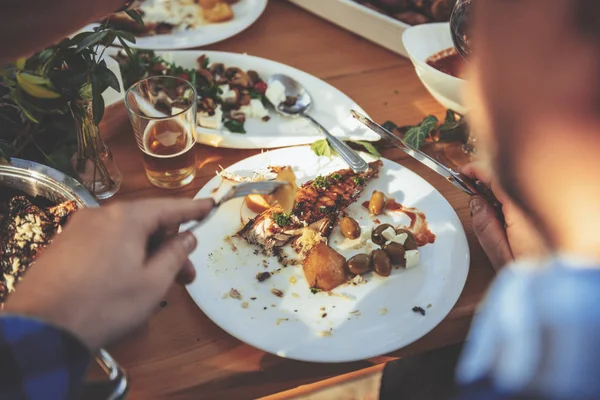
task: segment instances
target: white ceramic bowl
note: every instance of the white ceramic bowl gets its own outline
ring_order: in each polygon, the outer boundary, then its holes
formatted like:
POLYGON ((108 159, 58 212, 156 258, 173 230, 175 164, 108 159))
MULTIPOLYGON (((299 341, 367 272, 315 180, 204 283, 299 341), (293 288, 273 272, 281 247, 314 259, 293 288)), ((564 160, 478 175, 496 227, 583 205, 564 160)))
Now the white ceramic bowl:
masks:
POLYGON ((427 64, 426 61, 429 57, 440 51, 450 48, 454 46, 452 40, 450 32, 449 23, 431 23, 412 27, 406 30, 403 35, 403 43, 421 81, 434 98, 444 106, 461 114, 466 114, 467 110, 463 100, 463 92, 466 81, 462 79, 451 76, 436 69, 427 64))

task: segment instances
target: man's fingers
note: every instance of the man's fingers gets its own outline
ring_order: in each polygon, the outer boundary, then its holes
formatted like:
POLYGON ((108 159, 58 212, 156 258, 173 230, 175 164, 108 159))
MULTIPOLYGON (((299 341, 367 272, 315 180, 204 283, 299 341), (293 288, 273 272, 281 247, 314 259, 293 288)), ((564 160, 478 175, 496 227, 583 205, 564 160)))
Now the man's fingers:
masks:
POLYGON ((460 172, 464 174, 473 179, 479 180, 480 181, 489 187, 491 187, 492 183, 492 176, 482 162, 472 162, 460 168, 460 172))
MULTIPOLYGON (((146 265, 146 272, 155 283, 159 285, 163 284, 167 286, 174 282, 176 276, 189 267, 188 255, 196 248, 197 240, 193 234, 187 232, 177 235, 166 242, 152 254, 146 265)), ((187 271, 183 274, 191 274, 187 271)), ((186 279, 185 275, 182 279, 186 279)))
POLYGON ((196 200, 184 199, 157 199, 149 200, 136 204, 135 209, 130 211, 136 214, 136 218, 141 224, 142 229, 146 232, 150 234, 154 233, 159 230, 169 229, 182 223, 194 220, 200 220, 208 214, 214 205, 214 200, 209 198, 196 200))
POLYGON ((184 265, 184 266, 178 273, 176 278, 176 282, 181 285, 187 285, 191 283, 195 280, 196 276, 196 271, 191 261, 188 259, 184 265))
POLYGON ((495 208, 491 205, 483 198, 479 196, 473 196, 470 202, 470 206, 472 217, 473 228, 481 246, 487 255, 495 270, 497 270, 509 262, 513 260, 513 255, 507 239, 506 232, 503 225, 497 217, 495 208))

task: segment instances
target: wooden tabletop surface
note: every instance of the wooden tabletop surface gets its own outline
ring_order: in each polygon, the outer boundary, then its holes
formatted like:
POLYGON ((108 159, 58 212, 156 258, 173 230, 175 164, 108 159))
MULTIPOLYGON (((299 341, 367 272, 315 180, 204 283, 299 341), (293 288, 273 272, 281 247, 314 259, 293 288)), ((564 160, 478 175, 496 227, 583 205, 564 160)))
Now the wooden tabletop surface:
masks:
MULTIPOLYGON (((165 297, 166 302, 144 326, 108 349, 130 375, 132 399, 165 398, 188 399, 246 399, 262 397, 369 367, 378 372, 382 367, 373 367, 388 361, 463 341, 475 308, 495 274, 472 232, 467 196, 433 172, 396 149, 387 149, 383 155, 413 170, 437 188, 456 210, 466 231, 471 251, 471 264, 466 286, 456 305, 444 321, 430 333, 410 346, 390 354, 358 362, 338 364, 315 364, 283 359, 251 347, 230 336, 208 319, 191 299, 184 288, 174 286, 165 297)), ((271 0, 263 16, 252 26, 240 35, 207 48, 213 50, 246 53, 287 64, 311 74, 333 85, 356 101, 377 121, 393 120, 400 125, 416 124, 426 115, 433 114, 443 118, 445 110, 428 93, 418 79, 409 61, 281 0, 271 0)), ((139 152, 122 105, 110 108, 102 128, 111 137, 108 142, 124 176, 124 182, 114 201, 162 196, 193 197, 214 175, 219 165, 226 167, 244 158, 257 154, 261 150, 240 150, 220 149, 197 145, 198 174, 193 183, 182 190, 166 191, 152 187, 146 179, 139 152)), ((324 385, 317 383, 291 393, 304 393, 311 388, 320 388, 324 385)), ((345 381, 343 376, 335 379, 333 384, 345 381)))

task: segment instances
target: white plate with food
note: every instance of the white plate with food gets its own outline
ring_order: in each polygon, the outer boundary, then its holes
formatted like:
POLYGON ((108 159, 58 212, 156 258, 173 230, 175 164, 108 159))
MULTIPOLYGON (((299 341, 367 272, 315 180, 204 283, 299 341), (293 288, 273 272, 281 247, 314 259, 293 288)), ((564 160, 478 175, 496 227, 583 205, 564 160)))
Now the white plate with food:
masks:
POLYGON ((231 200, 223 205, 195 233, 200 246, 189 256, 197 269, 197 280, 187 288, 191 297, 210 319, 233 336, 255 347, 282 357, 313 362, 347 362, 385 354, 403 347, 422 337, 443 320, 453 307, 464 287, 469 267, 469 249, 462 225, 453 209, 437 190, 413 172, 390 160, 378 160, 361 153, 371 166, 367 173, 356 175, 337 157, 318 157, 307 145, 265 152, 237 163, 221 172, 198 193, 197 198, 218 197, 235 182, 252 179, 280 179, 284 171, 293 170, 300 188, 296 194, 292 213, 287 214, 269 197, 231 200), (378 203, 379 195, 385 196, 385 201, 378 203))
POLYGON ((199 143, 216 147, 235 148, 273 148, 313 143, 325 136, 305 119, 285 117, 274 111, 267 98, 285 97, 281 88, 266 84, 270 76, 277 74, 288 75, 300 83, 313 98, 313 104, 309 113, 334 135, 343 139, 358 141, 378 141, 379 137, 350 116, 350 110, 355 109, 365 113, 353 100, 331 85, 311 75, 286 65, 250 55, 223 52, 203 51, 181 51, 167 52, 135 51, 133 61, 122 52, 112 52, 121 64, 121 72, 125 87, 150 75, 175 75, 191 81, 198 91, 198 120, 197 139, 199 143))
MULTIPOLYGON (((115 27, 121 30, 130 32, 136 36, 136 44, 128 44, 133 48, 161 50, 191 48, 209 45, 222 41, 238 34, 253 24, 263 13, 267 4, 267 0, 190 0, 145 0, 136 3, 136 8, 140 11, 145 24, 142 28, 124 13, 115 14, 110 17, 115 27)), ((83 29, 90 30, 99 24, 92 24, 83 29)))

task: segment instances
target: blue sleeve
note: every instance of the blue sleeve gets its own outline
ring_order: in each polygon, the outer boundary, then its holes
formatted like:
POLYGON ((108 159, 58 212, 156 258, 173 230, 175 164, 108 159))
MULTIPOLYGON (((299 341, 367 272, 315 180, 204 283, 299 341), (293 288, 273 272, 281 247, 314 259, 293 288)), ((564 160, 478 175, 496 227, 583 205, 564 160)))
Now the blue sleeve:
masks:
POLYGON ((523 263, 506 269, 500 273, 489 292, 481 310, 476 315, 457 370, 457 379, 463 390, 462 399, 500 399, 527 396, 538 399, 600 399, 600 314, 597 310, 600 303, 600 268, 582 268, 554 261, 542 266, 530 266, 523 263))
POLYGON ((68 333, 41 321, 20 316, 2 315, 0 321, 0 399, 65 399, 74 398, 81 385, 91 358, 90 351, 76 338, 68 333))

